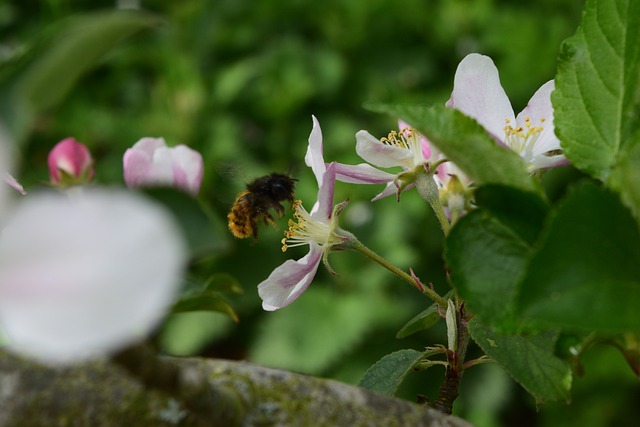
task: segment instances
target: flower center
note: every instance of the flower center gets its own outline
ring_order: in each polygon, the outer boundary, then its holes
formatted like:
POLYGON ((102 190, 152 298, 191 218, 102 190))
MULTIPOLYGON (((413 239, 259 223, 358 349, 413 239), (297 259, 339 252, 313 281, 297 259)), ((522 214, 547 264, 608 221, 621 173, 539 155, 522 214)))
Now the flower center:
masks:
MULTIPOLYGON (((515 127, 510 124, 510 119, 505 119, 506 126, 504 127, 505 135, 505 143, 515 152, 522 156, 526 160, 531 160, 533 148, 534 147, 543 129, 543 125, 537 126, 533 126, 530 117, 526 115, 524 126, 519 126, 515 127)), ((544 123, 545 119, 540 117, 540 122, 544 123)))
POLYGON ((282 251, 284 252, 290 247, 294 247, 309 244, 309 242, 314 241, 322 246, 327 243, 331 234, 331 228, 330 224, 313 220, 310 215, 302 205, 300 199, 293 202, 294 215, 294 219, 288 221, 289 229, 285 232, 285 236, 282 240, 282 251))
POLYGON ((385 137, 381 138, 381 142, 389 145, 408 150, 412 153, 416 166, 425 163, 425 159, 422 148, 422 139, 418 132, 411 128, 405 128, 398 131, 392 131, 385 137))

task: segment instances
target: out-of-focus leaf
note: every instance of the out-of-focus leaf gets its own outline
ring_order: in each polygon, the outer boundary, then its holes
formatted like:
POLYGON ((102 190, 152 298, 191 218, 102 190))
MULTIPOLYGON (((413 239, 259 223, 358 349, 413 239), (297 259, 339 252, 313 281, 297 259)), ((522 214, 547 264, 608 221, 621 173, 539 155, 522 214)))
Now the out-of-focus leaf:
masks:
POLYGON ((19 142, 38 115, 60 103, 70 90, 87 71, 96 66, 103 57, 126 39, 143 30, 151 28, 159 24, 160 20, 150 13, 130 10, 126 11, 115 11, 90 13, 75 15, 59 25, 60 30, 42 51, 40 55, 16 79, 11 80, 10 95, 11 111, 4 110, 5 118, 11 125, 14 136, 19 142))
POLYGON ((358 385, 361 387, 389 396, 393 396, 402 382, 411 371, 415 365, 422 359, 424 353, 411 349, 405 349, 386 355, 367 370, 358 385))
POLYGON ((522 335, 497 333, 492 327, 481 324, 477 319, 473 319, 468 325, 469 332, 474 340, 488 356, 492 358, 500 365, 539 402, 560 400, 568 401, 572 380, 570 365, 553 354, 557 335, 553 332, 535 335, 522 335))
POLYGON ((17 95, 19 100, 24 100, 33 112, 38 113, 55 105, 61 100, 83 74, 97 63, 101 57, 123 41, 137 32, 158 25, 160 19, 148 13, 137 11, 110 11, 75 16, 66 23, 64 30, 51 42, 49 50, 33 64, 20 83, 17 95))
POLYGON ((200 294, 187 297, 176 302, 171 311, 172 313, 176 313, 198 311, 216 311, 227 315, 232 318, 235 322, 240 322, 237 314, 233 308, 226 300, 223 296, 217 293, 208 291, 200 294))
POLYGON ((229 236, 225 227, 218 218, 208 214, 203 205, 191 196, 181 191, 171 188, 149 188, 144 190, 145 193, 168 208, 174 215, 178 223, 182 228, 193 257, 206 256, 226 250, 229 243, 229 236))
POLYGON ((225 273, 217 273, 209 277, 205 285, 205 289, 220 292, 227 293, 240 294, 244 293, 244 290, 236 278, 229 274, 225 273))

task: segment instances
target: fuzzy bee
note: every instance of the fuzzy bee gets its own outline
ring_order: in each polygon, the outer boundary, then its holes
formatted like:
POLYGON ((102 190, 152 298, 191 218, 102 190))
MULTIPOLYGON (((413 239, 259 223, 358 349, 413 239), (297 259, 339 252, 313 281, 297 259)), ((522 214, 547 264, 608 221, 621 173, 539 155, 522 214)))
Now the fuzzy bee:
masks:
POLYGON ((269 211, 273 208, 280 219, 284 214, 284 208, 281 203, 286 200, 293 204, 294 196, 295 180, 287 174, 273 173, 254 180, 247 185, 246 189, 238 195, 228 215, 228 227, 235 237, 244 238, 251 236, 255 239, 258 234, 258 223, 261 219, 265 225, 271 224, 275 225, 275 220, 269 211))

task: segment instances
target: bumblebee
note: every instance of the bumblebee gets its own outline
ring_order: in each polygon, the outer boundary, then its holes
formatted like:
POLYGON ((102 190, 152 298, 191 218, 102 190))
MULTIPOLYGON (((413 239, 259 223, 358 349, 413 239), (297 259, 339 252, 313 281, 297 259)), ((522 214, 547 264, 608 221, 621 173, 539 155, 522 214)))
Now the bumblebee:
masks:
POLYGON ((293 204, 294 196, 295 180, 287 174, 274 173, 255 179, 247 185, 246 190, 241 192, 237 197, 228 217, 228 226, 234 237, 245 238, 251 236, 255 239, 258 234, 258 222, 262 219, 265 225, 272 224, 277 228, 275 221, 269 210, 274 209, 279 219, 283 216, 285 209, 280 202, 287 200, 293 204))

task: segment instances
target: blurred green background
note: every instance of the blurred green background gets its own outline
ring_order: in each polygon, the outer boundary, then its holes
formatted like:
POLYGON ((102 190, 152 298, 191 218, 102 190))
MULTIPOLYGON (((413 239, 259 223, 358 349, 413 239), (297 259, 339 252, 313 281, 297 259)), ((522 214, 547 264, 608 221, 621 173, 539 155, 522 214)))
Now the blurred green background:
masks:
MULTIPOLYGON (((202 312, 172 315, 154 340, 165 353, 243 359, 266 365, 356 383, 370 365, 389 352, 447 342, 442 325, 397 341, 395 332, 430 303, 400 280, 354 253, 334 253, 329 257, 338 279, 321 268, 309 290, 292 305, 275 313, 263 313, 255 286, 284 260, 305 255, 303 247, 280 252, 281 231, 263 228, 256 242, 233 240, 225 230, 225 217, 236 195, 250 179, 272 172, 289 172, 299 180, 297 195, 308 207, 315 201, 316 181, 303 162, 312 114, 319 119, 324 135, 325 159, 357 164, 354 133, 363 128, 380 137, 397 126, 392 118, 370 113, 361 107, 365 101, 444 103, 449 97, 456 65, 468 52, 479 52, 492 56, 517 113, 536 89, 555 75, 555 60, 561 41, 575 32, 584 2, 577 0, 502 1, 496 0, 371 0, 367 1, 237 0, 3 1, 0 5, 0 115, 19 146, 20 170, 15 173, 28 191, 47 182, 46 155, 55 143, 71 135, 93 150, 98 184, 122 185, 122 154, 142 136, 163 136, 169 145, 186 144, 203 153, 205 173, 200 199, 216 222, 216 247, 223 249, 193 262, 193 277, 205 278, 218 272, 234 275, 246 292, 227 297, 241 319, 238 324, 222 314, 202 312), (124 7, 138 7, 137 13, 106 14, 124 7)), ((540 407, 498 367, 487 364, 467 371, 454 412, 479 426, 636 425, 640 392, 636 379, 619 354, 606 347, 587 352, 585 378, 575 378, 572 405, 553 403, 540 407)), ((372 204, 368 202, 382 188, 337 184, 336 201, 352 200, 340 223, 370 247, 403 269, 413 268, 424 282, 431 282, 442 295, 447 291, 441 258, 442 236, 428 206, 413 192, 404 193, 400 206, 392 197, 372 204)), ((433 398, 444 376, 440 367, 412 376, 400 393, 413 401, 419 392, 433 398)), ((579 176, 567 167, 544 177, 551 198, 561 197, 564 185, 579 176)))

